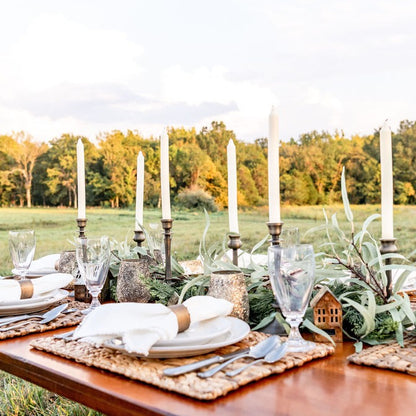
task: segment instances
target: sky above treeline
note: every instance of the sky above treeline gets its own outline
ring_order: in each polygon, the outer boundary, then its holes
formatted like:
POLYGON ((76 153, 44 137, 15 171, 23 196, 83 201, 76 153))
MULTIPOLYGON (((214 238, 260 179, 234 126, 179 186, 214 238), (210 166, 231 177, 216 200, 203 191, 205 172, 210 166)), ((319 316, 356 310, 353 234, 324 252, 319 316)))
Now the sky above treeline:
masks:
POLYGON ((321 0, 214 0, 206 1, 184 0, 75 0, 67 1, 45 0, 0 0, 0 135, 25 130, 37 140, 47 141, 64 133, 83 135, 93 139, 101 132, 134 130, 146 136, 158 136, 165 126, 202 128, 214 120, 222 121, 235 132, 238 139, 249 141, 268 135, 268 117, 272 104, 277 107, 280 118, 280 138, 286 140, 312 130, 343 130, 346 135, 370 134, 388 119, 393 131, 403 119, 416 120, 416 29, 416 2, 409 0, 392 1, 376 0, 325 1, 321 0))

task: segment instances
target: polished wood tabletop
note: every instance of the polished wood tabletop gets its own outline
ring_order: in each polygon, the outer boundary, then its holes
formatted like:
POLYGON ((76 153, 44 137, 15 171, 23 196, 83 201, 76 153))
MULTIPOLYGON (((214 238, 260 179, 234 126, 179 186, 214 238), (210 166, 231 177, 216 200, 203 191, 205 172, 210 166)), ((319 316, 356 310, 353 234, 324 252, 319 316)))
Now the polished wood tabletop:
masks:
MULTIPOLYGON (((330 357, 314 361, 303 366, 253 383, 214 401, 204 402, 192 399, 113 374, 30 348, 30 340, 45 336, 50 336, 51 332, 2 341, 0 341, 0 369, 41 386, 68 398, 110 415, 170 415, 193 416, 208 415, 229 416, 253 416, 276 415, 295 416, 380 415, 414 415, 416 411, 416 377, 391 371, 369 368, 347 363, 346 357, 354 351, 351 343, 338 344, 335 354, 330 357)), ((64 332, 59 330, 52 333, 64 332)))

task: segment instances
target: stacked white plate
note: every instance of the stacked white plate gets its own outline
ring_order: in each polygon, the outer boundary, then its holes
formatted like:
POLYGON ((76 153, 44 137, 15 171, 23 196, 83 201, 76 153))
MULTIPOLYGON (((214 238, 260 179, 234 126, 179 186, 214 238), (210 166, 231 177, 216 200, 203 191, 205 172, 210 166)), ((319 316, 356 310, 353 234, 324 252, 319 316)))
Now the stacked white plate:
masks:
POLYGON ((7 316, 23 314, 40 311, 58 302, 68 296, 68 291, 61 289, 56 289, 38 296, 26 299, 22 299, 18 301, 14 302, 0 302, 0 316, 7 316))
MULTIPOLYGON (((249 333, 250 329, 249 325, 245 322, 236 318, 230 317, 220 317, 193 324, 188 330, 178 334, 174 339, 170 340, 161 341, 155 344, 151 349, 147 358, 169 358, 193 356, 206 353, 225 346, 233 344, 243 339, 249 333)), ((115 339, 105 343, 106 347, 126 352, 122 340, 115 339)))

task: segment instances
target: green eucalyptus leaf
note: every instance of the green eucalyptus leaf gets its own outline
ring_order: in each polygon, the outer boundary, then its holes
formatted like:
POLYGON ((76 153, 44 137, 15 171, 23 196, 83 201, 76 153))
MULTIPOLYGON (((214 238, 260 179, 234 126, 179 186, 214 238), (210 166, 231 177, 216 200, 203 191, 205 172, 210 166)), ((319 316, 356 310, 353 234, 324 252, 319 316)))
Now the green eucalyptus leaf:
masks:
POLYGON ((404 292, 403 297, 397 294, 393 295, 393 298, 398 301, 402 299, 401 308, 401 309, 411 323, 414 324, 415 322, 415 312, 412 310, 409 297, 406 293, 405 294, 404 292))
POLYGON ((364 337, 369 333, 373 331, 375 327, 374 316, 375 315, 370 314, 370 313, 366 307, 355 301, 346 297, 344 297, 342 301, 346 303, 350 306, 354 307, 362 316, 364 321, 362 326, 360 330, 357 332, 363 337, 364 337))
POLYGON ((360 234, 360 245, 361 245, 363 237, 367 234, 367 230, 370 224, 375 220, 381 218, 381 215, 379 214, 372 214, 364 221, 360 234))
POLYGON ((385 254, 381 254, 380 258, 379 257, 373 259, 368 262, 368 266, 371 267, 375 265, 380 264, 380 259, 381 259, 383 265, 386 259, 396 259, 405 260, 407 259, 403 256, 397 253, 387 253, 385 254))
POLYGON ((182 303, 185 296, 185 295, 190 288, 196 285, 200 285, 203 281, 207 279, 207 276, 203 275, 201 275, 196 277, 187 283, 183 288, 181 292, 178 300, 178 304, 180 304, 182 303))
POLYGON ((360 353, 363 349, 363 342, 359 341, 355 343, 354 342, 355 351, 356 353, 360 353))
POLYGON ((285 319, 281 313, 282 312, 276 312, 275 317, 277 321, 285 330, 288 335, 290 332, 290 326, 285 319))
POLYGON ((253 328, 251 329, 255 331, 263 328, 272 323, 275 319, 275 312, 272 312, 272 313, 265 317, 253 328))
POLYGON ((270 236, 268 233, 263 239, 256 244, 255 245, 252 249, 250 254, 253 255, 255 252, 256 251, 266 243, 270 237, 270 236))
POLYGON ((346 238, 344 233, 339 226, 336 215, 336 213, 334 213, 331 218, 333 228, 337 235, 340 240, 345 240, 346 238))
POLYGON ((411 272, 412 271, 407 270, 400 274, 400 275, 396 280, 396 281, 393 288, 393 292, 396 293, 401 290, 401 289, 407 278, 411 272))
POLYGON ((362 287, 367 290, 372 290, 370 286, 365 282, 362 280, 355 278, 349 278, 344 282, 349 283, 353 283, 362 287))
POLYGON ((264 270, 257 270, 253 272, 252 272, 250 276, 252 280, 257 280, 263 277, 268 276, 268 271, 263 269, 264 270))
POLYGON ((310 321, 309 319, 305 318, 304 319, 302 323, 302 326, 308 329, 312 332, 316 333, 324 337, 335 346, 335 343, 331 337, 323 330, 319 328, 310 321))
POLYGON ((345 176, 345 168, 344 166, 342 170, 341 181, 341 194, 344 207, 345 214, 348 221, 351 223, 353 222, 353 214, 351 210, 348 198, 346 183, 345 176))

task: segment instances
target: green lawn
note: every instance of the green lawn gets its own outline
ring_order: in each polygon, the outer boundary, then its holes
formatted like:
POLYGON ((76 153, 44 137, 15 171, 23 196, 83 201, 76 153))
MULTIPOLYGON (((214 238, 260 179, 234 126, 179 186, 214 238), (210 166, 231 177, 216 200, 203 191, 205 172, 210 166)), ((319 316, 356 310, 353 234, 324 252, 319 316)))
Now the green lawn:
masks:
MULTIPOLYGON (((0 274, 8 274, 12 268, 8 250, 8 229, 34 228, 37 236, 36 257, 59 252, 72 247, 70 241, 77 236, 76 210, 59 208, 1 208, 0 213, 0 274)), ((0 414, 29 415, 92 415, 96 413, 85 408, 9 375, 0 373, 0 380, 2 387, 0 395, 0 414)), ((177 259, 194 259, 198 254, 199 243, 205 226, 205 215, 201 212, 173 212, 173 250, 177 259)), ((130 210, 91 209, 87 211, 88 222, 86 231, 88 236, 109 235, 117 240, 132 239, 134 228, 134 212, 130 210)), ((282 216, 285 226, 298 226, 304 241, 312 242, 316 249, 323 240, 322 233, 304 236, 308 229, 325 222, 321 207, 311 207, 283 207, 282 216)), ((416 248, 416 224, 414 220, 416 207, 410 206, 395 207, 395 232, 400 252, 406 256, 416 248)), ((245 249, 249 250, 267 234, 267 210, 240 212, 239 217, 241 238, 245 249)), ((210 225, 208 237, 208 243, 223 239, 228 229, 228 219, 226 211, 210 214, 210 225)), ((380 211, 380 206, 352 206, 357 227, 370 215, 380 211)), ((160 224, 160 214, 159 210, 146 210, 145 215, 145 227, 150 223, 160 224)), ((328 207, 327 212, 331 215, 336 212, 341 225, 346 226, 342 205, 340 205, 328 207)), ((377 239, 380 235, 380 220, 372 225, 371 230, 377 239)))
MULTIPOLYGON (((61 208, 1 208, 0 213, 0 274, 9 273, 12 267, 8 250, 7 231, 13 229, 32 228, 36 230, 37 241, 36 258, 47 254, 60 252, 71 247, 71 243, 77 235, 76 210, 61 208)), ((205 225, 205 217, 203 212, 192 212, 174 211, 172 250, 177 259, 192 259, 198 255, 199 244, 205 225)), ((133 238, 134 224, 134 214, 133 210, 89 209, 87 213, 88 220, 86 232, 89 236, 107 235, 119 241, 133 238)), ((267 210, 240 212, 239 217, 241 238, 243 242, 243 249, 249 250, 267 234, 267 210)), ((397 206, 395 210, 395 231, 400 251, 404 254, 410 253, 414 248, 416 225, 414 219, 416 208, 412 206, 397 206)), ((282 216, 285 226, 299 226, 302 235, 309 229, 324 222, 322 207, 310 206, 306 207, 283 207, 282 216)), ((228 226, 228 217, 226 212, 210 213, 210 227, 208 237, 208 243, 224 239, 228 226)), ((352 206, 357 227, 371 214, 380 211, 379 206, 352 206)), ((160 210, 146 210, 145 215, 145 226, 149 229, 149 223, 160 224, 160 210)), ((331 215, 336 212, 340 223, 345 225, 343 209, 340 205, 328 207, 327 212, 331 215)), ((303 237, 317 246, 322 239, 322 235, 316 234, 303 237)), ((380 221, 376 221, 372 227, 373 234, 378 238, 380 233, 380 221)))

